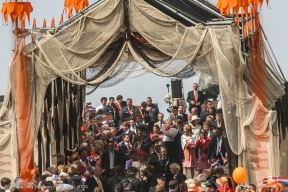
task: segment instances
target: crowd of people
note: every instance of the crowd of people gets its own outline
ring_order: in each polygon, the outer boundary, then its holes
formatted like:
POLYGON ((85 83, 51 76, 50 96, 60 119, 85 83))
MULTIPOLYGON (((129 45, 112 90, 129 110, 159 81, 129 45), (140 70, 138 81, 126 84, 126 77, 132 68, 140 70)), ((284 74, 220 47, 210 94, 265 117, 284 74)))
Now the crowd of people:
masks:
MULTIPOLYGON (((91 103, 87 103, 84 117, 84 123, 81 128, 81 145, 75 144, 73 149, 65 149, 65 154, 57 154, 57 164, 51 166, 41 173, 36 168, 31 170, 21 170, 20 176, 13 181, 8 178, 1 178, 1 192, 7 191, 16 192, 21 188, 29 186, 36 190, 48 192, 56 191, 117 192, 127 191, 146 192, 164 192, 169 191, 173 192, 202 191, 239 191, 244 189, 239 186, 235 186, 232 178, 228 174, 226 163, 230 160, 226 156, 227 141, 221 108, 216 108, 211 101, 203 99, 203 93, 198 90, 198 85, 194 82, 193 90, 188 93, 187 99, 181 98, 172 98, 172 93, 165 96, 164 101, 171 104, 168 110, 169 114, 166 119, 163 112, 159 111, 157 105, 153 104, 151 97, 147 97, 146 101, 143 101, 139 107, 134 106, 131 98, 124 99, 120 94, 116 98, 116 103, 114 97, 101 97, 101 105, 95 108, 91 106, 91 103)), ((246 190, 256 191, 255 185, 249 185, 246 190)))

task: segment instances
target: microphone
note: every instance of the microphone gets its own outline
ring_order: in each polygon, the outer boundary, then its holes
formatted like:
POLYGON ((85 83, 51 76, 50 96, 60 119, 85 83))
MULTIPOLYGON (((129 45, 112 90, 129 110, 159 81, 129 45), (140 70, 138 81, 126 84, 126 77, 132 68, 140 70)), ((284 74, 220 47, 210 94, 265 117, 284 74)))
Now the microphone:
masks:
POLYGON ((170 84, 166 84, 166 87, 169 88, 170 84))

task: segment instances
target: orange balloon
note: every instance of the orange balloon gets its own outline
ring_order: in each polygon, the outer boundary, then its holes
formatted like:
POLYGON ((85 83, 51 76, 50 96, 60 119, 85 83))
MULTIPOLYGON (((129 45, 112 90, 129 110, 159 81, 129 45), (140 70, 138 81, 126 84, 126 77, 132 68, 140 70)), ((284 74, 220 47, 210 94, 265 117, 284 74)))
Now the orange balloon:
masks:
POLYGON ((237 184, 241 184, 242 183, 246 180, 247 174, 245 169, 241 167, 236 167, 238 168, 235 168, 232 174, 233 179, 237 184))

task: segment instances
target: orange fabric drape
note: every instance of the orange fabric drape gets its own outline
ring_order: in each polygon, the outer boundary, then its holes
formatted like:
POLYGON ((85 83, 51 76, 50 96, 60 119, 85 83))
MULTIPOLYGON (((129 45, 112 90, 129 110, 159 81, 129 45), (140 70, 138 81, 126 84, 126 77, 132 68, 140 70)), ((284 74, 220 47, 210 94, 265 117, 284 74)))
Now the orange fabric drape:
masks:
POLYGON ((12 83, 13 91, 12 95, 15 108, 15 112, 17 135, 18 145, 20 174, 23 179, 30 179, 30 171, 33 167, 34 137, 33 127, 31 124, 31 115, 30 108, 31 110, 30 99, 30 93, 29 72, 29 68, 27 63, 26 56, 23 51, 24 47, 24 38, 17 38, 15 48, 14 60, 12 68, 14 74, 12 83))
POLYGON ((3 14, 3 19, 6 24, 8 22, 9 14, 13 24, 15 23, 18 18, 21 23, 20 27, 21 26, 23 27, 25 23, 26 17, 30 23, 30 14, 33 10, 33 8, 30 2, 4 2, 2 5, 1 13, 3 14))
POLYGON ((69 16, 73 15, 72 14, 73 9, 74 9, 76 13, 77 13, 85 8, 89 5, 89 1, 87 0, 65 0, 64 5, 67 10, 68 17, 69 16))

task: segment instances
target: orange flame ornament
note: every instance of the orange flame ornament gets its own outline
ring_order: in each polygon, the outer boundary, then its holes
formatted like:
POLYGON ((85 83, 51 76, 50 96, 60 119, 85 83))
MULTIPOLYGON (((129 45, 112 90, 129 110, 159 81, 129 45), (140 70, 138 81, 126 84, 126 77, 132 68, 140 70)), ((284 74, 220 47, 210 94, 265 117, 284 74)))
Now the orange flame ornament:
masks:
POLYGON ((28 20, 30 23, 30 14, 33 10, 33 8, 30 2, 4 2, 2 5, 1 14, 2 12, 3 17, 2 17, 5 24, 9 23, 8 22, 9 14, 12 22, 14 25, 17 20, 17 19, 21 22, 21 26, 24 26, 26 18, 26 16, 28 20))
POLYGON ((87 7, 88 7, 89 3, 89 1, 87 0, 65 0, 64 5, 67 10, 68 17, 70 15, 72 15, 73 7, 76 13, 77 13, 87 7))
POLYGON ((46 28, 46 19, 43 20, 42 28, 46 28))
POLYGON ((56 19, 52 18, 50 28, 54 28, 55 26, 55 20, 56 19))

